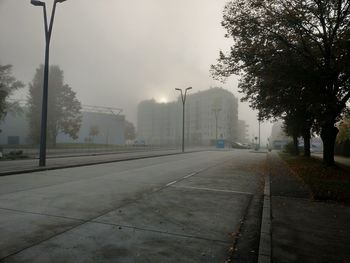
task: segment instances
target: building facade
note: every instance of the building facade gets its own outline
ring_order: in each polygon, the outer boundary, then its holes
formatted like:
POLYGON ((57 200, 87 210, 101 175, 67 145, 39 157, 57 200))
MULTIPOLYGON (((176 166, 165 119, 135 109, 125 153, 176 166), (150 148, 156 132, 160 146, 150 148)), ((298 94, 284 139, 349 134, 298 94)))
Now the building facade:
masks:
POLYGON ((58 134, 56 142, 59 143, 90 143, 112 145, 121 145, 125 144, 124 132, 125 122, 125 115, 115 115, 111 113, 84 111, 86 112, 82 112, 82 121, 80 129, 78 134, 78 138, 74 140, 66 134, 62 133, 58 134), (92 132, 93 129, 96 132, 92 132))
MULTIPOLYGON (((82 123, 78 134, 78 138, 74 140, 66 134, 60 132, 57 136, 56 143, 85 143, 108 144, 121 145, 125 144, 124 130, 125 126, 125 116, 118 113, 113 112, 113 108, 97 107, 90 106, 82 111, 82 123), (95 128, 95 135, 92 135, 91 130, 95 128)), ((27 109, 25 107, 20 114, 15 114, 9 113, 0 124, 0 145, 20 145, 33 144, 33 142, 29 136, 29 123, 27 117, 27 109)))
POLYGON ((4 120, 1 121, 0 126, 0 145, 23 145, 31 143, 29 136, 29 124, 25 114, 27 108, 23 108, 23 111, 19 113, 9 113, 5 116, 4 120))
MULTIPOLYGON (((210 88, 210 89, 192 94, 187 94, 185 109, 185 145, 201 146, 213 145, 216 139, 223 139, 227 141, 233 141, 237 139, 238 133, 238 101, 232 93, 222 88, 210 88)), ((176 102, 166 103, 158 103, 154 100, 143 101, 138 105, 137 128, 137 136, 148 144, 153 145, 177 145, 181 144, 182 136, 182 105, 181 96, 176 102)))
POLYGON ((176 145, 178 142, 179 130, 180 126, 179 119, 179 114, 182 114, 182 105, 175 102, 169 103, 158 103, 153 99, 151 100, 143 101, 138 105, 137 126, 137 137, 142 140, 147 144, 156 145, 176 145))

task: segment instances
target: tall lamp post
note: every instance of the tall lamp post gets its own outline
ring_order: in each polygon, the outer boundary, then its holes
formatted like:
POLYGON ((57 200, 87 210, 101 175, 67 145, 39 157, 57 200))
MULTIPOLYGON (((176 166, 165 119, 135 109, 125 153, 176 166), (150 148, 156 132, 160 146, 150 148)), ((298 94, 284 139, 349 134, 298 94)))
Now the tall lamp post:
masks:
POLYGON ((180 91, 181 95, 182 102, 183 106, 183 118, 182 122, 183 120, 182 131, 182 151, 184 154, 184 139, 185 123, 185 109, 186 95, 188 90, 192 89, 192 87, 189 87, 185 89, 185 92, 181 91, 183 90, 178 88, 174 89, 180 91))
POLYGON ((261 124, 262 118, 259 110, 258 117, 258 132, 259 134, 258 139, 259 139, 257 148, 259 151, 261 144, 261 124))
POLYGON ((48 99, 48 92, 49 70, 49 51, 52 32, 57 3, 61 3, 67 0, 54 0, 50 22, 48 25, 48 21, 46 7, 46 3, 42 1, 36 0, 31 0, 31 5, 38 6, 43 8, 44 19, 45 39, 46 48, 45 49, 45 56, 44 77, 43 86, 42 107, 41 126, 40 145, 39 166, 46 166, 46 147, 47 125, 47 121, 48 99))

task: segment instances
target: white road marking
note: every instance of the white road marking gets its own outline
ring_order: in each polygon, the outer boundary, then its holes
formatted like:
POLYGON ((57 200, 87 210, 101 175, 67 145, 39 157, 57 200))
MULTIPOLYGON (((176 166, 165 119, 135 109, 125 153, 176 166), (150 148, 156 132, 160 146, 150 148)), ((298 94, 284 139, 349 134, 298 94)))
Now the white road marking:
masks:
POLYGON ((178 188, 183 188, 197 190, 201 190, 210 191, 221 192, 234 193, 238 194, 253 195, 253 193, 247 192, 236 191, 228 190, 217 189, 207 188, 196 187, 182 186, 172 186, 178 188))
POLYGON ((196 174, 197 174, 197 172, 193 172, 195 173, 192 173, 188 175, 183 177, 184 178, 188 178, 196 174))
POLYGON ((178 181, 175 181, 171 182, 165 185, 168 186, 169 186, 176 183, 178 181))

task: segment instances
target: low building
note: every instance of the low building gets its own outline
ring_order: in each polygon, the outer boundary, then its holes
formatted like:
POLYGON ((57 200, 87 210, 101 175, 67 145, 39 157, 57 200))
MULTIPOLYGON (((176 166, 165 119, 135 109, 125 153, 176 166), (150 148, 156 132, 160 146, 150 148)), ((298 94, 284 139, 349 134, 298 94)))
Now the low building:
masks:
POLYGON ((82 123, 78 134, 78 138, 74 140, 66 134, 62 133, 59 133, 56 140, 57 143, 90 143, 112 145, 125 145, 124 131, 125 119, 124 115, 115 115, 110 113, 92 112, 82 112, 82 123))
MULTIPOLYGON (((120 109, 92 106, 83 106, 81 127, 78 134, 78 138, 74 140, 66 134, 60 132, 57 136, 56 143, 85 143, 108 144, 121 145, 125 144, 124 130, 125 126, 125 116, 120 114, 121 110, 120 109)), ((20 145, 31 144, 33 143, 29 135, 29 125, 27 117, 26 108, 23 108, 23 112, 20 114, 8 114, 0 124, 1 133, 0 134, 0 145, 20 145)))
POLYGON ((9 113, 5 116, 4 120, 0 122, 0 145, 21 145, 30 144, 31 141, 29 137, 29 126, 28 121, 25 114, 26 110, 24 107, 23 111, 18 113, 9 113))

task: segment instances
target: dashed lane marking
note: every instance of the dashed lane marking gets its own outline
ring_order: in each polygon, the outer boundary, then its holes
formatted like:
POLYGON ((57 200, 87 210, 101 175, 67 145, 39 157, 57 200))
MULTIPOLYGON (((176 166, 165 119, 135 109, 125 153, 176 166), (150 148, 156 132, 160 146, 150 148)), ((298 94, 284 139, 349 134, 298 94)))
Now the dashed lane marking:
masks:
POLYGON ((178 181, 175 181, 171 182, 167 184, 166 185, 166 186, 170 186, 176 183, 178 181))
POLYGON ((238 191, 228 190, 217 189, 207 188, 196 187, 182 186, 172 186, 178 188, 183 188, 197 190, 203 190, 208 191, 223 192, 239 194, 252 195, 253 195, 253 193, 247 192, 238 191))
POLYGON ((185 179, 186 179, 197 174, 199 172, 195 172, 190 174, 189 174, 183 177, 185 179))

